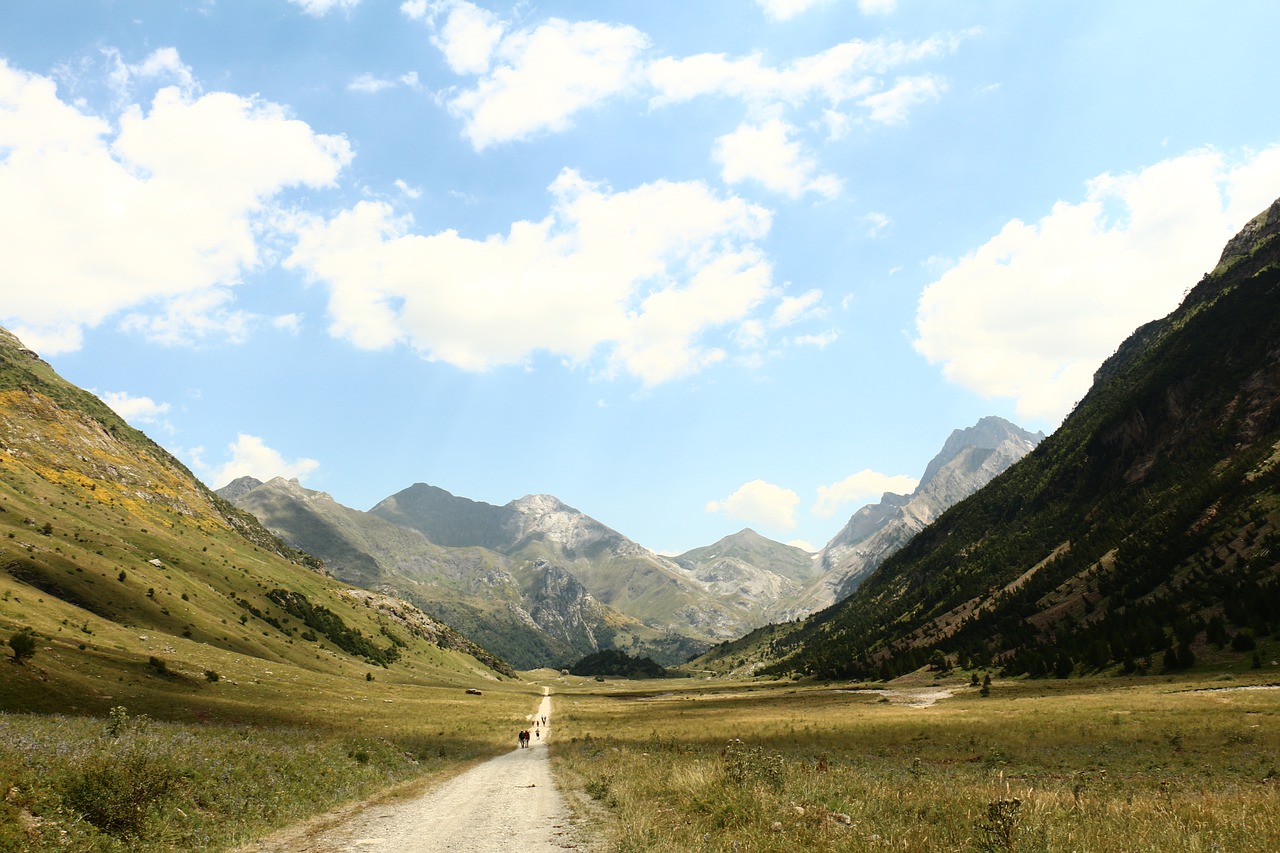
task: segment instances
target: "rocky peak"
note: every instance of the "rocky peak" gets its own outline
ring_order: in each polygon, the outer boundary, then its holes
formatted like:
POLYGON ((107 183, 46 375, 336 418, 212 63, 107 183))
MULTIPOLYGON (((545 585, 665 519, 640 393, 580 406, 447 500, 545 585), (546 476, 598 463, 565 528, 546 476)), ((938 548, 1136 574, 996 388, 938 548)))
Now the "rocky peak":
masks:
POLYGON ((243 476, 235 479, 226 485, 215 490, 216 494, 233 503, 245 494, 262 485, 263 482, 251 476, 243 476))

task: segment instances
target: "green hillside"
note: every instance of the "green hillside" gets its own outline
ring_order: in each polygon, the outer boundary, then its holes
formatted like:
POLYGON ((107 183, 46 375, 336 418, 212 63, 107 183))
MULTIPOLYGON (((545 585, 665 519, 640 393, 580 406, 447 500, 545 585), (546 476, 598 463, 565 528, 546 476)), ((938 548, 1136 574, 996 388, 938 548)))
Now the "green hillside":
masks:
MULTIPOLYGON (((326 575, 318 561, 284 545, 249 515, 212 494, 178 462, 91 395, 64 381, 6 331, 0 346, 0 638, 24 630, 34 632, 37 650, 28 667, 0 666, 0 709, 98 713, 121 703, 153 709, 148 713, 186 717, 207 711, 234 714, 234 690, 205 673, 227 676, 276 666, 341 679, 363 679, 374 669, 393 678, 459 686, 515 675, 505 663, 404 602, 347 586, 326 575)), ((256 708, 254 717, 271 716, 271 709, 256 708)))
POLYGON ((1186 668, 1205 661, 1245 668, 1274 658, 1274 632, 1280 622, 1280 212, 1277 202, 1229 244, 1218 267, 1192 289, 1174 313, 1137 331, 1098 372, 1093 388, 1058 430, 1022 461, 919 534, 848 599, 809 619, 800 629, 769 638, 773 673, 800 672, 829 677, 890 677, 942 659, 974 666, 1001 666, 1007 674, 1062 675, 1085 671, 1151 672, 1186 668))

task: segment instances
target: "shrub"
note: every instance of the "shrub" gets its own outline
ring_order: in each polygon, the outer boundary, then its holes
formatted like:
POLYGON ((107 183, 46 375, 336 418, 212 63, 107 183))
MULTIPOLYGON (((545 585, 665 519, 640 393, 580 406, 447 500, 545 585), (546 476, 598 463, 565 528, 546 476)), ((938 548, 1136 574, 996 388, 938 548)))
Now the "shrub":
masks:
POLYGON ((63 785, 63 797, 68 806, 83 815, 84 819, 102 831, 120 837, 140 836, 151 814, 169 798, 181 774, 162 757, 150 756, 142 747, 131 745, 122 749, 103 752, 89 757, 63 785))
POLYGON ((742 787, 758 783, 762 783, 774 787, 779 787, 785 779, 786 766, 784 756, 776 751, 767 751, 760 747, 745 745, 742 740, 735 738, 728 742, 722 754, 724 760, 723 771, 726 778, 735 785, 742 787))
POLYGON ((1247 631, 1240 631, 1231 639, 1231 647, 1236 651, 1250 651, 1256 648, 1256 641, 1251 633, 1247 631))
POLYGON ((30 629, 23 629, 11 635, 7 642, 14 652, 14 661, 20 665, 34 656, 36 649, 36 637, 30 629))

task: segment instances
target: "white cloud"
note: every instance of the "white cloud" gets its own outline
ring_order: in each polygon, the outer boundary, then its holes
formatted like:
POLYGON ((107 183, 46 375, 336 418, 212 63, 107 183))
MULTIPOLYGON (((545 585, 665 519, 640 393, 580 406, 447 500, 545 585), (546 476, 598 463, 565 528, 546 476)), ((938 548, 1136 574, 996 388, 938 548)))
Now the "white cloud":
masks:
POLYGON ((892 224, 892 220, 886 215, 878 212, 867 213, 862 220, 868 224, 867 235, 873 238, 877 236, 885 229, 892 224))
POLYGON ((714 157, 721 165, 723 179, 731 185, 754 179, 770 190, 796 198, 810 191, 832 199, 842 190, 842 180, 831 174, 816 174, 817 162, 802 151, 801 144, 790 139, 796 128, 781 119, 772 119, 760 125, 742 123, 734 132, 717 138, 714 157))
POLYGON ((1280 194, 1280 147, 1272 147, 1232 165, 1215 151, 1197 151, 1163 161, 1137 173, 1094 178, 1081 203, 1059 202, 1035 225, 1013 219, 997 234, 925 288, 918 303, 915 349, 942 367, 947 378, 986 397, 1014 397, 1019 418, 1057 423, 1086 392, 1098 365, 1139 325, 1169 313, 1203 273, 1212 268, 1227 238, 1280 194))
POLYGON ((810 346, 815 347, 820 350, 824 349, 839 338, 839 333, 833 330, 825 333, 817 334, 801 335, 790 338, 789 343, 793 346, 801 347, 810 346))
POLYGON ((335 10, 350 12, 358 6, 361 0, 288 0, 293 4, 301 8, 303 12, 314 17, 322 17, 335 10))
POLYGON ((756 0, 757 4, 764 12, 766 16, 774 20, 781 21, 789 20, 805 12, 814 7, 828 3, 831 0, 756 0))
POLYGON ((885 15, 893 13, 897 7, 897 0, 858 0, 859 10, 866 15, 885 15))
POLYGON ((317 134, 275 104, 219 92, 193 98, 176 87, 161 88, 147 110, 131 105, 118 119, 118 128, 59 99, 52 80, 15 69, 0 59, 0 199, 0 258, 0 318, 25 339, 53 354, 78 348, 82 331, 126 311, 160 315, 160 320, 133 320, 136 328, 199 330, 219 332, 240 327, 245 317, 227 308, 227 289, 262 262, 258 244, 270 217, 272 199, 287 186, 328 186, 353 155, 344 138, 317 134), (198 318, 200 304, 212 313, 198 318))
MULTIPOLYGON (((789 20, 816 7, 828 4, 832 0, 755 0, 768 18, 779 21, 789 20)), ((859 11, 867 15, 880 15, 892 13, 896 8, 898 0, 858 0, 859 11)))
POLYGON ((802 319, 822 317, 826 313, 820 304, 822 296, 822 291, 816 289, 812 289, 800 295, 792 297, 785 297, 780 300, 771 317, 771 325, 776 328, 780 328, 792 325, 802 319))
POLYGON ((176 47, 163 47, 155 50, 140 63, 132 64, 126 62, 117 49, 104 49, 104 55, 110 69, 106 80, 119 98, 130 99, 136 80, 149 82, 171 80, 186 94, 191 95, 198 93, 200 88, 190 68, 182 61, 176 47))
POLYGON ((602 355, 607 376, 624 371, 649 387, 699 370, 726 357, 720 347, 702 340, 714 331, 740 323, 771 295, 771 268, 755 244, 770 229, 770 213, 737 197, 720 198, 703 184, 660 181, 618 193, 566 169, 551 186, 554 208, 543 220, 513 222, 508 233, 474 241, 451 230, 427 236, 411 233, 411 218, 397 218, 386 203, 363 202, 328 221, 314 221, 300 229, 296 250, 284 263, 329 286, 330 333, 367 349, 407 342, 425 356, 469 371, 524 362, 538 351, 556 354, 575 366, 602 355))
POLYGON ((132 425, 145 424, 161 424, 170 410, 170 403, 156 403, 152 398, 146 396, 134 397, 125 392, 107 392, 100 398, 121 417, 132 425))
POLYGON ((468 2, 455 2, 448 5, 448 13, 445 23, 431 40, 444 54, 447 63, 456 74, 483 74, 490 70, 492 56, 506 30, 506 25, 491 12, 468 2))
MULTIPOLYGON (((493 50, 493 67, 473 86, 449 100, 449 109, 465 121, 465 134, 477 151, 502 142, 524 139, 545 131, 559 132, 569 127, 573 116, 636 84, 639 78, 639 59, 649 40, 643 33, 629 26, 614 26, 597 22, 571 22, 552 18, 536 28, 509 33, 493 50)), ((479 61, 457 59, 465 67, 475 67, 479 61)))
POLYGON ((731 495, 720 501, 709 501, 704 509, 709 513, 722 514, 732 519, 773 529, 791 529, 796 526, 795 511, 799 503, 799 497, 794 491, 757 479, 745 484, 731 495))
POLYGON ((833 484, 818 487, 816 501, 812 509, 815 515, 822 517, 830 517, 843 507, 853 504, 863 505, 878 499, 885 493, 912 494, 918 485, 918 480, 904 475, 888 475, 865 469, 833 484))
POLYGON ((193 468, 203 473, 205 481, 215 488, 220 488, 242 476, 250 476, 265 482, 275 477, 304 479, 318 468, 320 463, 313 459, 302 457, 289 461, 278 451, 267 446, 261 437, 240 433, 236 441, 227 448, 231 457, 226 463, 218 467, 207 465, 202 459, 203 451, 201 447, 192 450, 193 468))
POLYGON ((353 79, 347 85, 347 90, 363 94, 376 94, 388 90, 402 87, 416 90, 421 88, 421 83, 417 71, 410 71, 393 78, 380 78, 369 72, 362 73, 353 79))
MULTIPOLYGON (((685 102, 703 96, 735 97, 752 104, 798 104, 811 100, 825 100, 830 108, 851 101, 865 101, 885 89, 883 75, 904 65, 940 57, 955 51, 969 32, 957 35, 907 42, 878 39, 867 41, 856 39, 836 45, 820 53, 798 59, 780 67, 766 66, 760 53, 737 58, 721 54, 701 54, 680 58, 671 57, 654 61, 648 68, 649 81, 657 93, 650 103, 655 106, 685 102)), ((907 97, 905 90, 864 104, 871 109, 885 111, 889 102, 907 97)), ((901 82, 893 89, 900 89, 905 85, 901 82)))
POLYGON ((900 78, 890 89, 873 94, 861 99, 860 104, 869 108, 869 117, 871 121, 884 124, 900 124, 905 123, 909 109, 928 100, 936 100, 947 87, 945 81, 931 75, 900 78))

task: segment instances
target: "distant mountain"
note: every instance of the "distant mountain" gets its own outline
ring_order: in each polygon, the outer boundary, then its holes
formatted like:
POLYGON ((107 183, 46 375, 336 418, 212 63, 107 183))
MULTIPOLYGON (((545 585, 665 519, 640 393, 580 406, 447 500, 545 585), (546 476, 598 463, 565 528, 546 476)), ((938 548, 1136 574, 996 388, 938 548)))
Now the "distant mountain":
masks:
MULTIPOLYGON (((527 668, 570 661, 616 643, 684 658, 698 648, 652 629, 594 599, 583 585, 562 567, 546 560, 513 559, 489 547, 455 544, 452 548, 436 543, 414 528, 388 519, 406 519, 392 508, 400 505, 391 499, 380 504, 383 514, 367 513, 343 506, 326 493, 305 489, 295 480, 276 479, 263 483, 244 477, 218 491, 223 494, 237 493, 236 504, 259 518, 263 524, 293 546, 322 558, 330 571, 347 582, 401 596, 448 623, 517 666, 527 668)), ((446 520, 431 531, 456 544, 467 540, 455 532, 471 526, 480 540, 499 544, 489 533, 493 526, 468 519, 495 519, 498 508, 459 498, 434 487, 412 488, 405 503, 434 519, 423 507, 441 511, 446 520)))
POLYGON ((748 528, 720 540, 712 545, 691 550, 672 559, 719 596, 744 608, 755 606, 759 614, 759 623, 790 619, 795 610, 797 600, 807 585, 819 576, 821 567, 815 555, 798 548, 771 540, 748 528))
POLYGON ((1028 453, 1044 438, 1043 433, 1031 433, 999 417, 985 417, 972 427, 954 430, 936 456, 930 461, 916 489, 909 495, 886 493, 879 503, 862 507, 818 554, 821 575, 796 600, 797 615, 808 615, 852 594, 869 574, 951 506, 980 489, 1028 453))
MULTIPOLYGON (((679 564, 658 555, 550 495, 529 495, 499 507, 458 498, 438 488, 418 483, 380 502, 369 513, 419 531, 429 538, 437 535, 454 547, 473 546, 489 548, 513 559, 559 565, 572 574, 597 600, 652 627, 703 643, 735 635, 755 624, 753 614, 721 599, 679 564)), ((665 655, 655 658, 671 662, 665 655)))
POLYGON ((756 650, 767 649, 772 672, 798 671, 830 677, 892 676, 915 668, 933 655, 1017 673, 1063 675, 1112 667, 1131 673, 1184 668, 1201 659, 1247 668, 1252 646, 1280 628, 1280 285, 1280 206, 1278 201, 1228 243, 1216 268, 1193 287, 1174 313, 1138 329, 1096 373, 1093 387, 1057 431, 991 483, 935 520, 862 582, 852 596, 791 629, 757 634, 756 650))

